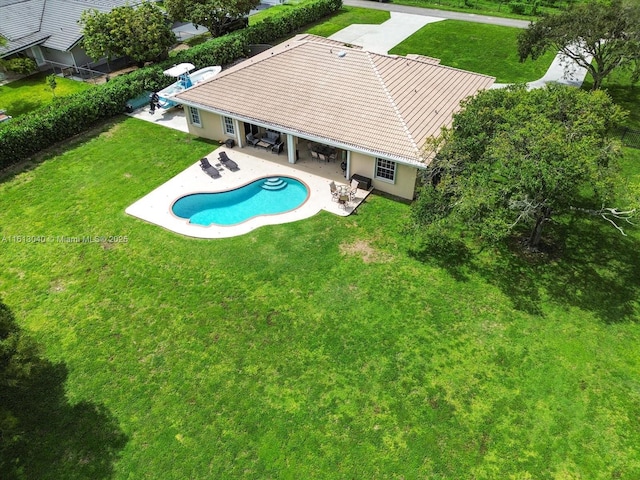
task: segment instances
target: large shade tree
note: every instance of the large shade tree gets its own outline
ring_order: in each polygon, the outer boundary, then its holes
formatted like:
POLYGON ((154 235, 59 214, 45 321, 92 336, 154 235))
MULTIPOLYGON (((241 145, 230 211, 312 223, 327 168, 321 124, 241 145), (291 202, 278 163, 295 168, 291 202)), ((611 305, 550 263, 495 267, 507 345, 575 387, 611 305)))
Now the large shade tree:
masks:
POLYGON ((136 7, 129 6, 117 7, 107 13, 92 10, 84 11, 79 22, 83 25, 84 47, 89 56, 96 60, 103 57, 112 58, 122 56, 127 56, 140 64, 149 61, 154 61, 164 58, 171 47, 175 44, 176 38, 167 19, 162 11, 152 3, 146 2, 136 7))
POLYGON ((180 21, 186 21, 206 27, 213 37, 221 36, 225 31, 230 23, 247 14, 260 3, 260 0, 165 0, 164 4, 168 14, 172 19, 180 21))
POLYGON ((531 91, 519 86, 506 89, 485 91, 465 102, 461 111, 455 115, 452 129, 446 129, 433 146, 434 157, 424 174, 424 184, 413 207, 413 216, 419 226, 453 220, 452 225, 462 224, 479 232, 483 237, 495 240, 503 239, 516 231, 527 231, 526 244, 536 250, 542 240, 543 227, 555 215, 565 212, 586 212, 604 217, 624 232, 622 226, 635 214, 633 210, 619 211, 612 203, 622 183, 617 166, 621 151, 618 142, 609 136, 609 132, 623 117, 623 113, 603 91, 588 92, 567 87, 555 86, 531 91))
POLYGON ((618 67, 634 68, 634 79, 638 78, 638 61, 640 57, 640 4, 633 2, 624 3, 620 0, 613 0, 607 2, 593 1, 575 4, 562 13, 544 15, 520 34, 518 41, 519 60, 524 61, 529 57, 535 60, 549 49, 560 52, 580 66, 586 69, 593 79, 593 89, 598 89, 606 77, 618 67))

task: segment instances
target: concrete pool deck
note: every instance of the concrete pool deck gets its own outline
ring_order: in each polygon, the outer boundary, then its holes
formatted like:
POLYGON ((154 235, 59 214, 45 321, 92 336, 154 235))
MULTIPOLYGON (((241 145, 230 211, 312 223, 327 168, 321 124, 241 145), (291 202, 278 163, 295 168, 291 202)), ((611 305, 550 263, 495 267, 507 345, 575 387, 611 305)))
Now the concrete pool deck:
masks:
POLYGON ((226 151, 229 157, 239 165, 239 171, 232 172, 221 166, 217 166, 221 174, 221 178, 213 179, 203 172, 198 161, 127 208, 125 213, 185 236, 206 239, 227 238, 245 234, 263 226, 293 222, 312 217, 323 210, 342 216, 349 216, 366 198, 370 192, 359 188, 353 201, 345 209, 332 199, 329 185, 332 180, 345 185, 345 178, 340 182, 334 178, 318 175, 308 169, 302 170, 286 164, 260 158, 242 150, 220 147, 207 156, 213 166, 218 164, 218 152, 226 151), (262 177, 277 177, 286 176, 298 179, 305 183, 309 189, 309 197, 306 202, 294 210, 281 214, 255 217, 245 222, 230 226, 212 225, 207 227, 196 225, 174 215, 171 210, 172 204, 181 197, 193 193, 220 192, 240 187, 262 177))

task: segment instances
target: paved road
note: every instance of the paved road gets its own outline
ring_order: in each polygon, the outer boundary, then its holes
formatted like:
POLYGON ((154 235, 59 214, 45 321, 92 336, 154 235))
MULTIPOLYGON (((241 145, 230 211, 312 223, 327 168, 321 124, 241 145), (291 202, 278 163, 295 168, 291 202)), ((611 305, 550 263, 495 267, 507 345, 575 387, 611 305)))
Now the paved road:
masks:
POLYGON ((526 21, 504 18, 440 10, 384 3, 368 0, 343 0, 343 5, 404 13, 465 21, 519 28, 527 28, 530 22, 526 21))

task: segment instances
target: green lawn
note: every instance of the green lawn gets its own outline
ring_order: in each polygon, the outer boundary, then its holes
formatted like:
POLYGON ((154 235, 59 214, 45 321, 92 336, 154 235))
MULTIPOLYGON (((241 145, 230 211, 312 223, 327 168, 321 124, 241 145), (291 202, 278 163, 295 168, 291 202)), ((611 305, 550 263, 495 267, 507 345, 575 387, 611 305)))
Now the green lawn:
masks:
MULTIPOLYGON (((531 6, 534 2, 517 2, 525 5, 524 14, 513 13, 509 3, 498 0, 393 0, 394 4, 461 12, 466 13, 487 15, 501 17, 530 20, 543 13, 554 13, 558 12, 558 8, 549 7, 538 3, 536 15, 532 15, 532 10, 531 6)), ((556 1, 547 3, 563 8, 567 5, 567 1, 556 1)))
POLYGON ((517 37, 521 29, 453 20, 446 20, 427 25, 392 49, 389 53, 401 55, 412 53, 439 58, 442 64, 475 72, 495 76, 498 83, 507 83, 526 82, 536 80, 544 76, 556 54, 549 52, 536 61, 519 62, 517 51, 517 37))
MULTIPOLYGON (((354 23, 365 24, 378 24, 382 23, 390 18, 390 13, 388 12, 356 7, 343 6, 337 13, 314 25, 306 32, 327 37, 348 26, 354 23)), ((288 9, 305 2, 307 0, 299 0, 297 1, 289 1, 285 4, 272 7, 261 11, 249 17, 250 25, 254 24, 266 18, 277 16, 288 9)))
MULTIPOLYGON (((40 73, 0 86, 0 109, 6 110, 8 114, 15 117, 29 112, 51 103, 53 99, 53 95, 46 82, 46 74, 40 73)), ((56 97, 63 97, 92 87, 90 83, 76 81, 64 78, 56 77, 57 85, 55 92, 56 97)))
POLYGON ((390 13, 386 11, 382 11, 355 7, 343 6, 338 13, 317 24, 310 27, 306 32, 312 34, 328 37, 352 24, 380 24, 390 19, 390 13))
MULTIPOLYGON (((57 365, 59 388, 48 397, 43 389, 43 409, 50 411, 22 456, 25 479, 178 479, 275 478, 583 479, 640 478, 640 304, 640 234, 623 237, 598 219, 562 219, 552 227, 551 236, 566 233, 556 256, 548 262, 524 258, 505 248, 473 248, 457 245, 439 252, 415 250, 405 228, 410 206, 374 194, 354 215, 344 218, 325 213, 297 223, 264 227, 241 237, 219 240, 192 240, 125 215, 125 208, 214 148, 211 144, 135 119, 121 119, 0 184, 1 292, 19 322, 42 346, 48 360, 57 365), (127 242, 63 243, 56 236, 126 236, 127 242), (27 243, 23 235, 48 237, 45 243, 27 243), (78 422, 62 422, 78 412, 78 422)), ((626 167, 637 175, 640 164, 629 161, 626 167)))

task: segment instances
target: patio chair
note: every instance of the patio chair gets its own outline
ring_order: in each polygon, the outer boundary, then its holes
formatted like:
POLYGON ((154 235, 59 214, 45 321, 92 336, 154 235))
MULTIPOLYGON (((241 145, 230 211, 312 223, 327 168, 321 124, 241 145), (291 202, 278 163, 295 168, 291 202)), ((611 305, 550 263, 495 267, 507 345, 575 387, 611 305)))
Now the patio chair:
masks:
POLYGON ((346 209, 349 205, 350 198, 348 194, 340 194, 338 198, 338 202, 342 208, 346 209))
POLYGON ((211 178, 216 179, 221 177, 221 175, 217 168, 213 167, 210 163, 206 157, 204 157, 200 159, 200 163, 201 169, 211 177, 211 178))
POLYGON ((219 154, 219 159, 222 164, 231 171, 234 172, 239 170, 237 163, 230 159, 225 151, 221 151, 219 154))
POLYGON ((322 153, 318 153, 318 157, 320 161, 327 162, 328 162, 328 161, 327 157, 323 154, 322 153))
POLYGON ((280 142, 271 147, 271 151, 272 153, 276 153, 279 155, 283 150, 283 148, 284 142, 280 142))
POLYGON ((330 189, 332 197, 332 200, 337 201, 340 195, 340 193, 334 181, 331 181, 330 184, 330 189))
POLYGON ((319 157, 317 152, 312 150, 311 153, 311 155, 312 159, 319 160, 319 157))
POLYGON ((358 189, 359 183, 357 180, 351 180, 351 183, 349 191, 349 196, 352 201, 355 197, 358 189))
POLYGON ((256 147, 256 145, 260 140, 260 138, 255 137, 252 132, 246 135, 246 137, 247 143, 253 146, 254 147, 256 147))

